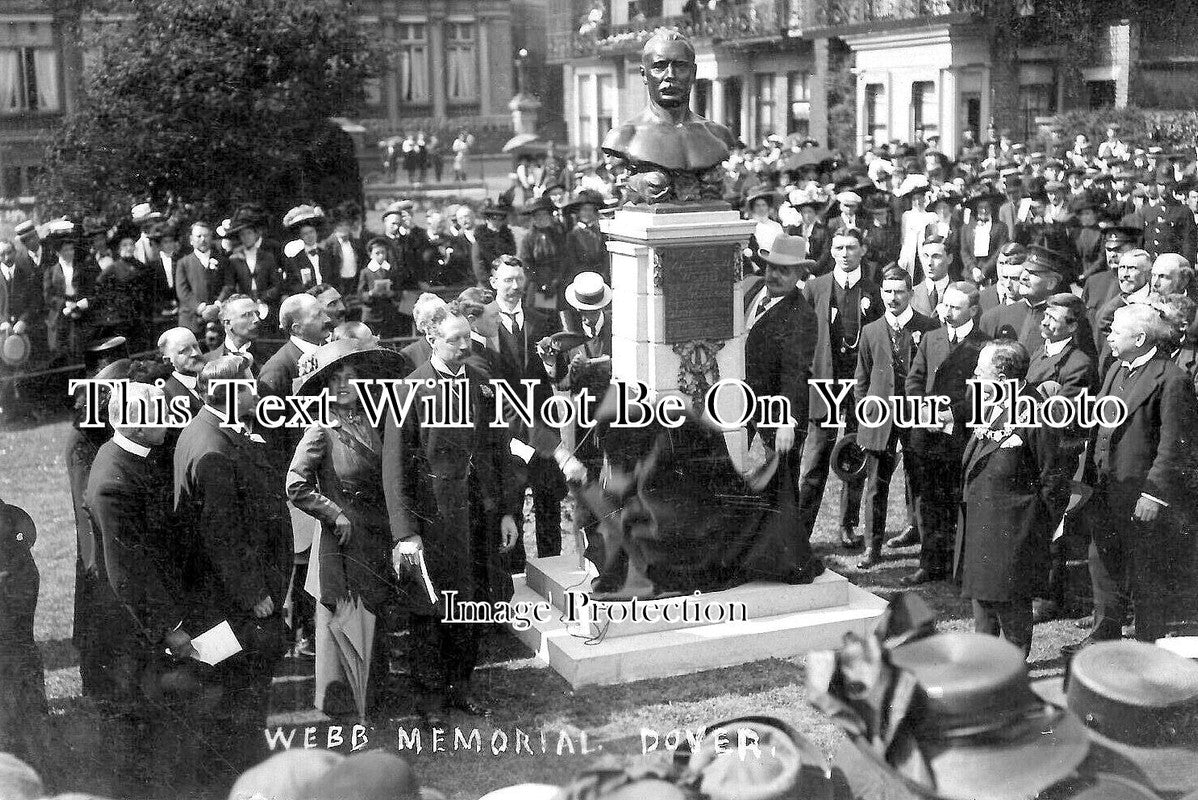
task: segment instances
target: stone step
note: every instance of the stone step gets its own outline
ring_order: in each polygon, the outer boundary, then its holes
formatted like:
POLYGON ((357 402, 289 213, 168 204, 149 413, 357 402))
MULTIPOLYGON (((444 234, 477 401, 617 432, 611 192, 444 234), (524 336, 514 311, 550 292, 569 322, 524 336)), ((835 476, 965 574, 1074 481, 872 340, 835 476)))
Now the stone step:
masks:
POLYGON ((704 626, 734 619, 752 620, 804 611, 842 606, 848 602, 850 582, 842 576, 827 571, 810 584, 796 585, 760 582, 749 583, 730 590, 645 601, 611 603, 590 601, 586 590, 595 571, 588 561, 586 572, 579 570, 574 555, 529 560, 525 574, 527 587, 549 601, 556 610, 567 612, 591 637, 601 633, 611 638, 704 626), (663 612, 672 615, 672 619, 663 619, 663 612), (706 613, 693 613, 699 609, 706 609, 706 613))
MULTIPOLYGON (((558 608, 542 614, 546 622, 533 621, 527 630, 511 632, 576 689, 588 685, 602 685, 673 676, 747 663, 772 657, 785 658, 816 650, 839 648, 845 634, 851 632, 864 636, 871 632, 887 605, 882 599, 845 581, 845 601, 841 605, 756 617, 743 621, 617 636, 595 637, 590 626, 566 625, 558 608)), ((545 600, 517 575, 514 602, 545 604, 545 600)))

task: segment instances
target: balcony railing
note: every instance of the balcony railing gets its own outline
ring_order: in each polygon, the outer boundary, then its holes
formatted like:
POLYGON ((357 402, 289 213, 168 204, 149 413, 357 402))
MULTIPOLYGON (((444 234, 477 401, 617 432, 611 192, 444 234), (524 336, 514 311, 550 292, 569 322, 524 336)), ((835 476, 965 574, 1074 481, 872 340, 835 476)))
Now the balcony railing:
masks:
POLYGON ((695 16, 688 15, 655 17, 615 25, 601 24, 590 33, 574 32, 551 35, 548 42, 547 59, 551 62, 560 62, 575 58, 608 55, 621 55, 639 52, 655 30, 663 27, 676 28, 693 40, 736 41, 782 37, 787 21, 784 13, 779 13, 779 5, 786 6, 782 0, 758 0, 758 2, 730 6, 723 10, 712 12, 706 11, 695 16))
POLYGON ((910 21, 959 14, 982 14, 986 0, 814 0, 802 4, 797 14, 792 11, 789 21, 793 30, 796 17, 800 20, 799 27, 808 28, 841 27, 875 22, 898 21, 910 21))

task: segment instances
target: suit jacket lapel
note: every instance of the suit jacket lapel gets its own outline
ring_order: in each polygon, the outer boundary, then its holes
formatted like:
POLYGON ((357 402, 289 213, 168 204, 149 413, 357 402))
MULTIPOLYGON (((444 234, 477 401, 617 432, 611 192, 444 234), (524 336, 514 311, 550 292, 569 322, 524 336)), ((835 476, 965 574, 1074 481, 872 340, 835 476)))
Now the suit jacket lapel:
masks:
MULTIPOLYGON (((1131 391, 1124 399, 1129 417, 1146 400, 1156 386, 1159 378, 1165 367, 1165 360, 1161 358, 1154 358, 1139 368, 1142 372, 1138 375, 1134 374, 1129 378, 1135 381, 1131 391)), ((1117 369, 1113 369, 1111 373, 1117 373, 1121 365, 1117 369)))

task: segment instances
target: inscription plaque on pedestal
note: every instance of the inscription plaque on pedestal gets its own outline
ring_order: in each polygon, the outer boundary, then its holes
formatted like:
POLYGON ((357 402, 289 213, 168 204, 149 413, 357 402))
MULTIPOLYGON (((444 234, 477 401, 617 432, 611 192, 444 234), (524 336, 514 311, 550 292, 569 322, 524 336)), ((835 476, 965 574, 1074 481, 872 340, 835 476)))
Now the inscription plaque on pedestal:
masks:
POLYGON ((737 252, 737 244, 661 247, 657 250, 660 261, 660 282, 663 298, 663 341, 670 344, 699 339, 731 339, 734 334, 733 304, 734 294, 734 265, 737 252))

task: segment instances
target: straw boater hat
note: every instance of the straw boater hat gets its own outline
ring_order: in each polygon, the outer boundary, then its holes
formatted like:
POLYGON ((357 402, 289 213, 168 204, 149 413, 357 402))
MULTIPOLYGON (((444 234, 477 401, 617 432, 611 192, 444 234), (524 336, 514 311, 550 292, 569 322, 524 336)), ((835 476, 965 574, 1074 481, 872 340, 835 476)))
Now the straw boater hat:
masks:
POLYGON ((403 376, 404 357, 398 352, 377 347, 366 348, 356 339, 342 339, 321 346, 300 362, 301 375, 295 380, 294 393, 298 395, 314 395, 321 393, 334 371, 343 366, 353 366, 361 378, 398 378, 403 376))
POLYGON ((283 222, 284 228, 293 233, 298 234, 299 229, 302 225, 307 224, 319 226, 325 219, 324 213, 319 206, 301 205, 291 209, 284 215, 283 222))
POLYGON ((608 307, 612 302, 613 291, 598 273, 591 271, 586 271, 578 274, 566 288, 564 294, 566 301, 574 308, 580 311, 596 311, 608 307))
POLYGON ((1103 771, 1121 773, 1121 765, 1131 762, 1139 772, 1124 776, 1147 781, 1153 790, 1172 796, 1198 787, 1198 663, 1151 644, 1126 640, 1098 643, 1079 651, 1070 664, 1067 678, 1039 680, 1034 686, 1037 693, 1051 703, 1064 704, 1085 723, 1091 740, 1098 745, 1091 754, 1103 771))

